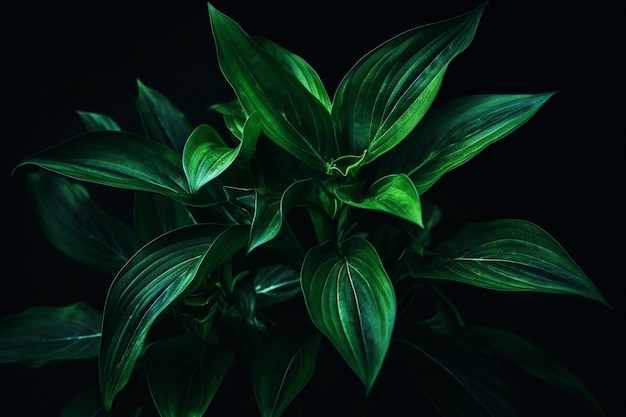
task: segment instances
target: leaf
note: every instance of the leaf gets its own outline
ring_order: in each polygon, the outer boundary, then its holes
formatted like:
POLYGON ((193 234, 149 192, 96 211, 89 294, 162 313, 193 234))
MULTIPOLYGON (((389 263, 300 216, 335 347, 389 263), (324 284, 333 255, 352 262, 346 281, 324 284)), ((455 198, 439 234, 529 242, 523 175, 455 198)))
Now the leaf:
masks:
POLYGON ((374 160, 401 142, 419 122, 429 108, 440 88, 444 74, 450 62, 469 45, 473 37, 485 4, 473 11, 452 19, 411 29, 385 42, 360 59, 341 82, 333 99, 332 116, 338 129, 338 138, 348 143, 348 154, 358 155, 367 149, 367 162, 374 160))
POLYGON ((255 295, 256 293, 256 307, 262 307, 275 305, 290 299, 301 293, 300 282, 300 277, 297 271, 290 267, 279 264, 274 264, 259 269, 253 280, 255 295))
POLYGON ((192 125, 186 118, 182 111, 170 102, 164 95, 153 89, 146 86, 137 78, 138 95, 135 104, 144 127, 146 136, 164 145, 170 147, 178 153, 182 152, 185 142, 192 131, 192 125))
POLYGON ((377 175, 402 172, 410 176, 416 186, 419 193, 423 194, 444 174, 468 161, 491 144, 510 134, 531 118, 555 92, 539 94, 503 94, 467 96, 452 99, 432 109, 409 135, 406 139, 381 159, 377 175))
POLYGON ((220 385, 224 376, 235 358, 233 353, 217 346, 211 346, 207 344, 194 334, 186 334, 150 345, 146 351, 146 374, 152 398, 161 417, 200 417, 204 415, 220 385))
POLYGON ((197 224, 176 229, 163 235, 152 241, 138 251, 118 274, 112 284, 105 304, 100 357, 100 380, 105 410, 110 411, 115 396, 125 385, 132 374, 136 362, 141 353, 145 339, 152 325, 162 312, 171 307, 196 280, 202 280, 213 270, 225 261, 233 254, 244 247, 247 241, 248 231, 245 226, 225 226, 214 224, 197 224))
POLYGON ((529 222, 520 220, 503 219, 489 222, 468 224, 460 233, 437 247, 438 254, 430 266, 420 266, 410 258, 406 258, 413 277, 456 281, 487 289, 505 291, 530 291, 561 294, 572 294, 588 298, 608 305, 599 291, 559 244, 541 228, 529 222))
POLYGON ((101 402, 99 386, 93 386, 77 394, 72 400, 65 404, 61 412, 60 417, 107 417, 101 402))
POLYGON ((282 51, 280 57, 281 63, 276 58, 276 51, 269 53, 252 38, 246 34, 238 24, 208 3, 211 28, 215 41, 219 65, 223 74, 235 91, 240 102, 247 114, 257 113, 264 132, 273 142, 306 164, 321 172, 325 172, 325 162, 339 155, 339 146, 335 139, 334 128, 330 113, 323 103, 306 88, 297 76, 292 73, 293 66, 285 67, 284 58, 293 58, 282 51))
POLYGON ((471 334, 476 337, 492 351, 498 355, 510 361, 531 374, 553 386, 566 392, 590 410, 599 415, 604 415, 602 408, 580 379, 567 369, 557 360, 539 349, 523 337, 505 330, 480 326, 473 326, 468 329, 471 334))
POLYGON ((400 330, 401 337, 394 338, 390 352, 393 358, 399 359, 429 400, 442 416, 459 417, 521 417, 520 400, 517 392, 502 369, 457 337, 444 333, 426 330, 417 326, 408 326, 400 330))
POLYGON ((62 307, 32 307, 20 313, 7 316, 0 320, 0 363, 16 363, 33 368, 37 368, 51 361, 66 360, 80 360, 98 357, 98 347, 101 335, 100 327, 102 318, 102 314, 81 301, 74 304, 62 307))
POLYGON ((183 154, 183 169, 187 178, 191 192, 196 193, 205 185, 225 171, 235 160, 241 147, 239 146, 232 148, 226 145, 215 129, 206 124, 202 124, 193 130, 184 147, 183 154))
POLYGON ((260 348, 255 355, 252 364, 252 375, 254 390, 260 412, 261 417, 279 417, 291 402, 306 385, 310 379, 315 369, 315 363, 320 341, 320 334, 315 334, 307 339, 304 343, 297 341, 294 337, 286 336, 271 340, 260 348))
POLYGON ((118 188, 159 193, 191 205, 207 204, 211 202, 206 194, 191 195, 183 169, 180 155, 171 149, 147 138, 126 132, 104 131, 98 131, 82 134, 36 154, 19 163, 16 169, 26 165, 34 165, 75 179, 118 188))
POLYGON ((355 185, 346 185, 335 188, 333 190, 338 199, 346 204, 363 209, 383 211, 423 227, 421 203, 420 198, 414 185, 408 176, 401 174, 387 176, 379 179, 368 189, 364 196, 360 196, 355 185))
POLYGON ((96 131, 100 130, 109 131, 121 131, 119 125, 110 117, 106 115, 98 113, 79 111, 77 113, 81 119, 87 131, 96 131))
POLYGON ((162 195, 138 191, 134 196, 134 206, 133 217, 136 230, 142 241, 145 243, 165 233, 177 228, 197 223, 193 215, 185 205, 168 197, 162 195))
POLYGON ((301 285, 307 309, 313 322, 322 333, 330 340, 346 362, 364 384, 367 392, 372 388, 384 360, 392 334, 396 313, 396 301, 393 286, 373 246, 365 239, 358 237, 351 237, 343 242, 341 246, 331 241, 314 247, 306 254, 301 271, 301 285))
POLYGON ((27 187, 35 215, 44 233, 55 247, 72 259, 95 268, 108 276, 114 276, 139 247, 139 239, 134 230, 118 219, 103 210, 94 203, 85 187, 81 184, 72 182, 61 176, 37 169, 27 175, 27 187))

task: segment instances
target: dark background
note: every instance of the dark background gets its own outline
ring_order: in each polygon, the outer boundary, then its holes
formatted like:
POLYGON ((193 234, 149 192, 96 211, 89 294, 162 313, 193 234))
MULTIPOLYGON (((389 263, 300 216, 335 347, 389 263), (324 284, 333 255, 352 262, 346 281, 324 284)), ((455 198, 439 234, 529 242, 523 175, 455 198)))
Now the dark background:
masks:
MULTIPOLYGON (((443 178, 425 197, 442 208, 446 233, 452 233, 466 222, 515 217, 535 222, 556 238, 602 292, 614 309, 575 296, 544 296, 540 305, 531 306, 506 302, 495 293, 469 289, 462 305, 477 322, 502 319, 563 362, 583 380, 612 417, 624 415, 624 112, 624 6, 622 1, 592 2, 490 1, 485 11, 472 45, 450 65, 439 98, 482 93, 534 93, 559 90, 529 123, 443 178)), ((141 126, 135 109, 136 79, 168 96, 196 124, 217 120, 206 112, 208 106, 234 97, 218 70, 205 2, 86 2, 62 1, 2 3, 2 156, 4 200, 4 257, 0 303, 2 316, 36 305, 66 305, 82 299, 101 309, 107 285, 89 269, 68 260, 49 244, 38 228, 27 199, 23 171, 11 175, 12 168, 25 156, 83 131, 75 109, 111 115, 126 130, 140 132, 141 126)), ((249 34, 267 37, 303 57, 316 69, 332 94, 341 78, 360 56, 390 37, 412 27, 465 13, 482 2, 445 0, 426 4, 392 0, 354 7, 334 1, 277 3, 270 1, 254 3, 233 0, 212 2, 218 9, 237 21, 249 34)), ((86 370, 52 365, 34 372, 10 365, 0 367, 3 407, 18 406, 20 416, 43 410, 57 416, 61 405, 93 371, 89 363, 86 370), (68 377, 68 383, 54 379, 59 371, 68 377)), ((125 213, 128 198, 121 192, 118 199, 102 201, 105 207, 125 213)))

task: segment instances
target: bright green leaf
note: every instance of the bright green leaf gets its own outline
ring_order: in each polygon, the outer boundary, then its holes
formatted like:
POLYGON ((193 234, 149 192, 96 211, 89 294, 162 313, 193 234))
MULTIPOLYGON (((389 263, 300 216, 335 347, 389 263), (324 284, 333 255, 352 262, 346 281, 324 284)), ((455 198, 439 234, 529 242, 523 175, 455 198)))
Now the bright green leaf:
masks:
POLYGON ((373 246, 365 239, 358 237, 350 237, 339 246, 332 241, 312 248, 305 257, 301 272, 301 285, 308 312, 314 324, 333 344, 349 366, 361 380, 369 393, 373 385, 383 363, 389 344, 394 325, 396 313, 396 300, 393 286, 373 246))
POLYGON ((0 363, 18 363, 28 367, 37 368, 51 361, 66 360, 78 360, 89 359, 97 357, 101 333, 102 314, 80 301, 71 305, 62 307, 32 307, 22 312, 7 316, 0 320, 0 363))
POLYGON ((98 113, 79 111, 77 113, 81 119, 87 131, 96 131, 100 130, 111 131, 121 131, 120 126, 110 117, 106 115, 98 113))
POLYGON ((358 155, 367 150, 367 160, 372 161, 391 149, 406 137, 419 122, 429 108, 440 88, 444 74, 450 62, 471 43, 485 4, 473 11, 452 19, 411 29, 385 42, 360 59, 341 82, 333 100, 332 115, 338 129, 338 137, 348 142, 348 153, 358 155))
POLYGON ((256 353, 252 363, 252 375, 254 391, 260 411, 261 417, 279 417, 291 402, 306 385, 314 372, 317 353, 320 342, 320 334, 311 335, 304 343, 298 341, 293 337, 286 336, 274 339, 262 346, 256 353))

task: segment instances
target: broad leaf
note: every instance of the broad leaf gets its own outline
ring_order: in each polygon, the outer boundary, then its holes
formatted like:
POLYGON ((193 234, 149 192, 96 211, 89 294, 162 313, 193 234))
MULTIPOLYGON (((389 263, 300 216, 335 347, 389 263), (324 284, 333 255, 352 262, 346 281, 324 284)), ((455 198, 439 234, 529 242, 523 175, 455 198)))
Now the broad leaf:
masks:
POLYGON ((108 131, 121 131, 120 126, 110 117, 106 115, 98 113, 79 111, 77 113, 81 119, 87 131, 97 131, 101 130, 108 131))
POLYGON ((320 334, 315 334, 303 342, 297 340, 293 337, 286 336, 274 339, 264 345, 256 352, 252 364, 252 377, 254 390, 260 412, 261 417, 279 417, 291 402, 306 385, 310 379, 315 369, 315 363, 320 341, 320 334))
POLYGON ((446 70, 451 61, 469 45, 473 37, 485 4, 473 11, 453 19, 411 29, 385 42, 360 59, 341 82, 333 100, 332 115, 338 129, 338 137, 349 144, 347 154, 360 155, 367 149, 367 162, 376 159, 402 141, 419 122, 430 106, 439 90, 446 70))
POLYGON ((109 411, 115 396, 125 385, 132 374, 136 362, 142 351, 144 342, 153 323, 161 313, 171 307, 186 290, 193 288, 194 281, 205 279, 209 273, 236 252, 244 247, 247 241, 248 231, 246 227, 240 226, 229 227, 215 224, 197 224, 176 229, 157 238, 142 248, 124 267, 116 277, 110 288, 105 305, 100 360, 100 378, 104 407, 109 411))
POLYGON ((466 96, 449 100, 431 110, 405 140, 381 159, 378 172, 379 176, 391 173, 405 173, 411 177, 419 193, 423 194, 444 174, 468 161, 491 144, 513 132, 531 118, 546 102, 555 93, 541 94, 511 94, 466 96))
POLYGON ((60 144, 42 151, 21 162, 16 168, 28 165, 34 165, 76 179, 119 188, 159 193, 192 205, 210 203, 206 195, 191 194, 183 169, 180 155, 168 147, 141 136, 125 132, 105 131, 96 131, 79 135, 60 144))
POLYGON ((319 330, 331 341, 349 366, 361 380, 369 393, 373 385, 383 363, 389 344, 394 325, 396 313, 396 299, 392 284, 373 246, 365 239, 358 237, 351 237, 343 242, 341 246, 331 241, 312 248, 307 254, 302 265, 301 282, 303 294, 310 317, 319 330))
POLYGON ((139 247, 139 239, 134 230, 96 205, 83 185, 69 180, 61 176, 42 170, 37 170, 28 174, 27 179, 28 190, 34 212, 43 231, 53 245, 70 258, 92 267, 109 276, 114 276, 139 247))
POLYGON ((18 363, 28 367, 37 368, 51 361, 66 360, 78 360, 89 359, 97 357, 101 333, 100 329, 102 317, 101 313, 80 301, 71 305, 62 307, 32 307, 22 312, 7 316, 0 320, 0 363, 18 363))
POLYGON ((544 230, 530 222, 519 220, 504 219, 483 223, 470 223, 460 233, 437 247, 437 255, 429 265, 420 265, 414 257, 407 256, 406 261, 414 277, 456 281, 488 289, 506 291, 531 291, 562 294, 574 294, 607 304, 599 291, 559 244, 544 230))
POLYGON ((151 394, 160 416, 165 417, 200 417, 204 415, 221 383, 224 376, 235 358, 234 354, 220 347, 208 345, 197 336, 190 333, 185 335, 158 342, 149 346, 145 354, 146 361, 145 365, 147 378, 151 394))
POLYGON ((387 176, 379 179, 366 191, 365 195, 361 196, 358 189, 355 185, 346 185, 335 188, 333 190, 338 199, 346 204, 363 209, 376 210, 386 212, 423 227, 422 216, 421 201, 413 183, 409 177, 403 174, 396 174, 387 176))
POLYGON ((256 296, 256 307, 262 307, 275 305, 290 299, 301 293, 300 281, 300 277, 297 271, 290 267, 279 264, 276 264, 260 268, 254 277, 253 283, 256 296))
POLYGON ((496 354, 510 361, 531 374, 553 386, 570 394, 572 398, 577 400, 592 411, 599 415, 604 415, 602 408, 580 379, 567 369, 556 359, 550 356, 519 335, 500 329, 479 326, 475 326, 468 329, 471 334, 479 339, 485 346, 496 354))
POLYGON ((183 149, 185 142, 192 131, 192 125, 186 118, 182 111, 175 106, 163 95, 155 90, 144 85, 141 81, 137 79, 138 94, 135 104, 144 127, 146 136, 181 153, 183 149))
POLYGON ((236 92, 238 98, 247 114, 257 113, 264 132, 271 140, 301 161, 320 171, 325 172, 325 163, 333 157, 339 156, 339 148, 335 139, 334 128, 329 111, 321 101, 308 90, 292 72, 293 68, 286 67, 283 62, 286 54, 282 53, 279 62, 276 58, 275 52, 269 53, 251 37, 247 35, 237 23, 217 10, 209 2, 208 6, 212 31, 215 41, 219 65, 225 77, 236 92))
POLYGON ((138 191, 135 194, 133 215, 135 227, 140 238, 145 243, 165 233, 177 228, 197 223, 193 215, 185 205, 177 201, 162 195, 138 191))
POLYGON ((402 337, 394 338, 390 352, 394 359, 400 359, 419 387, 442 416, 459 417, 517 417, 522 415, 519 395, 512 385, 504 371, 461 339, 447 334, 428 330, 415 326, 407 326, 400 331, 402 337))

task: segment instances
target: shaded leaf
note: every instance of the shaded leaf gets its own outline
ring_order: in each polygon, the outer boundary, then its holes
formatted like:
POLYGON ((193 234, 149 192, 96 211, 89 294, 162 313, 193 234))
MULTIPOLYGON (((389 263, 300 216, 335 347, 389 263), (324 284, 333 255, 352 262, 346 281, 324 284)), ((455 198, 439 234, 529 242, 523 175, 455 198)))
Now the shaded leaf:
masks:
POLYGON ((106 115, 98 113, 89 112, 81 111, 76 111, 82 121, 84 126, 87 131, 96 131, 101 130, 108 131, 121 131, 120 126, 110 117, 106 115))
POLYGON ((368 393, 372 387, 384 360, 389 344, 396 316, 396 301, 393 286, 373 246, 365 239, 358 237, 351 237, 343 242, 341 246, 331 241, 312 248, 307 254, 302 265, 301 276, 302 291, 310 317, 319 330, 330 340, 347 363, 364 384, 368 393))
POLYGON ((84 303, 78 302, 71 305, 60 307, 32 307, 20 313, 7 316, 0 320, 0 363, 17 363, 33 368, 37 368, 51 361, 66 360, 78 360, 89 359, 97 357, 101 333, 100 329, 102 317, 101 313, 84 303))
POLYGON ((100 393, 99 386, 93 386, 81 392, 67 403, 64 406, 59 417, 108 417, 103 408, 100 393))
POLYGON ((275 305, 293 298, 301 292, 300 283, 300 277, 298 272, 292 268, 281 264, 276 264, 260 268, 254 277, 253 283, 256 296, 256 306, 261 307, 275 305))
POLYGON ((134 208, 133 215, 135 227, 140 238, 145 243, 165 233, 177 228, 197 223, 193 215, 185 205, 168 197, 162 195, 137 191, 134 196, 134 208))

